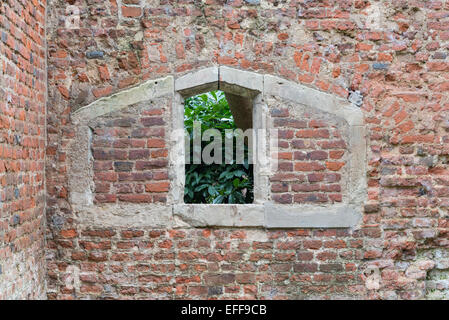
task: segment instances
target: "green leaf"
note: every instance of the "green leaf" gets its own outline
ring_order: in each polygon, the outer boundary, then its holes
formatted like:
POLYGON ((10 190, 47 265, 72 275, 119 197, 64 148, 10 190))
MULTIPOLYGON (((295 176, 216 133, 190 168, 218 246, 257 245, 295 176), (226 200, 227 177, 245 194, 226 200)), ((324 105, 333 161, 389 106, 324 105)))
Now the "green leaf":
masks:
POLYGON ((221 195, 219 196, 213 200, 213 204, 222 204, 224 199, 224 197, 225 196, 221 195))
POLYGON ((241 177, 247 173, 241 170, 236 170, 238 171, 234 171, 234 176, 241 177))
POLYGON ((216 189, 212 186, 210 186, 209 185, 208 190, 209 195, 213 196, 217 194, 217 193, 216 189))
POLYGON ((201 185, 194 189, 195 191, 196 192, 202 191, 203 190, 207 188, 209 186, 205 185, 201 185))

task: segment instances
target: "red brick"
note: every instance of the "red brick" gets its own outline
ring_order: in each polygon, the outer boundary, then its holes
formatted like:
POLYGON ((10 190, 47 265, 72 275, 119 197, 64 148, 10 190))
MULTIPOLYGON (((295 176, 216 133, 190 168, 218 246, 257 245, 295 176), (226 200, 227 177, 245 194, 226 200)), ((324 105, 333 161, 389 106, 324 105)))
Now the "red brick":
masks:
POLYGON ((122 14, 124 17, 128 17, 133 18, 141 16, 142 12, 142 9, 139 7, 135 7, 121 6, 122 14))
POLYGON ((325 169, 325 167, 321 164, 314 162, 297 162, 294 167, 295 171, 321 171, 325 169))
POLYGON ((145 188, 146 190, 146 192, 167 192, 169 191, 170 183, 168 182, 160 182, 156 183, 146 184, 145 188))

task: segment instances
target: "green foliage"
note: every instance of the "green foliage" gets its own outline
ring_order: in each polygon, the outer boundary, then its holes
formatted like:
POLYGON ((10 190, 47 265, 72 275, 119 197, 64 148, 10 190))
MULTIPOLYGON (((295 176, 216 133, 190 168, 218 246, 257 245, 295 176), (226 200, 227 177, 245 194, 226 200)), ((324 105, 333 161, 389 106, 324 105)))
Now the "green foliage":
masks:
MULTIPOLYGON (((237 204, 252 203, 254 198, 253 193, 253 166, 248 163, 247 152, 248 154, 247 146, 245 146, 245 153, 246 155, 244 164, 236 164, 235 161, 231 164, 225 164, 223 159, 223 164, 186 164, 186 174, 185 203, 207 203, 212 204, 233 203, 237 204)), ((225 130, 229 129, 235 130, 236 126, 227 101, 223 92, 219 91, 216 91, 192 97, 185 101, 185 115, 184 119, 185 127, 190 136, 191 146, 190 150, 193 150, 192 144, 193 138, 193 123, 197 121, 201 122, 201 126, 202 132, 213 128, 219 130, 222 134, 224 142, 225 130)), ((222 150, 223 157, 225 156, 224 144, 222 150)), ((191 163, 193 163, 193 157, 191 152, 191 163)), ((203 142, 202 147, 208 144, 203 142)))
POLYGON ((193 128, 193 122, 198 121, 202 123, 202 131, 214 128, 223 131, 226 129, 236 129, 235 123, 227 101, 223 92, 219 91, 214 91, 205 94, 199 95, 186 99, 185 104, 185 109, 184 126, 191 135, 193 128))

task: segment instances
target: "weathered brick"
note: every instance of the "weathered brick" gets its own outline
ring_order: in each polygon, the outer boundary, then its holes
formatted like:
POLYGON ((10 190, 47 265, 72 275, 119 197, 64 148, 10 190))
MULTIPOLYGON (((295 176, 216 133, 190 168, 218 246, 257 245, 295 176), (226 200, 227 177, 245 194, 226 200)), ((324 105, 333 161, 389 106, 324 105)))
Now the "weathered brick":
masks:
MULTIPOLYGON (((76 4, 82 12, 89 12, 92 19, 75 29, 62 29, 67 19, 54 14, 45 18, 45 3, 38 1, 27 3, 12 0, 2 5, 0 50, 3 58, 0 112, 0 204, 0 261, 1 273, 8 280, 0 282, 0 297, 44 297, 43 272, 13 273, 9 267, 19 260, 20 270, 46 270, 49 299, 97 298, 206 299, 284 299, 307 298, 422 299, 430 292, 433 270, 416 263, 425 259, 438 260, 434 252, 446 248, 449 222, 440 214, 449 206, 447 186, 447 94, 445 41, 449 40, 447 5, 439 0, 407 9, 402 2, 344 1, 303 1, 263 6, 257 1, 231 2, 229 9, 218 10, 214 1, 205 2, 201 9, 170 1, 169 15, 164 5, 143 8, 142 1, 105 2, 100 11, 96 0, 76 4), (67 150, 77 146, 74 112, 96 100, 152 79, 180 76, 216 63, 281 77, 343 100, 359 91, 363 102, 352 105, 362 111, 368 149, 365 171, 352 171, 355 138, 346 121, 330 114, 269 95, 262 96, 267 109, 267 122, 279 129, 279 150, 271 156, 280 160, 278 170, 270 175, 267 198, 280 205, 304 204, 327 209, 349 200, 353 174, 367 176, 366 202, 357 208, 364 211, 358 228, 335 229, 279 230, 232 228, 159 230, 142 227, 138 236, 127 238, 125 225, 102 230, 83 223, 70 202, 74 195, 67 181, 74 164, 67 150), (393 43, 391 30, 369 18, 371 8, 382 16, 399 11, 392 21, 397 24, 393 43), (363 271, 366 261, 381 269, 378 289, 369 289, 363 271), (47 265, 43 268, 43 201, 47 201, 47 265), (73 266, 81 270, 79 287, 70 289, 64 281, 73 266), (268 21, 263 32, 254 27, 261 16, 268 21), (426 22, 415 28, 417 14, 424 16, 426 22), (197 33, 198 23, 210 33, 197 33), (307 41, 295 35, 308 34, 307 41), (363 27, 354 21, 367 21, 363 27), (187 25, 178 24, 187 18, 187 25)), ((173 98, 158 97, 92 119, 94 206, 110 209, 114 206, 162 206, 169 201, 169 160, 173 98)), ((66 2, 54 3, 54 12, 65 12, 66 2)))

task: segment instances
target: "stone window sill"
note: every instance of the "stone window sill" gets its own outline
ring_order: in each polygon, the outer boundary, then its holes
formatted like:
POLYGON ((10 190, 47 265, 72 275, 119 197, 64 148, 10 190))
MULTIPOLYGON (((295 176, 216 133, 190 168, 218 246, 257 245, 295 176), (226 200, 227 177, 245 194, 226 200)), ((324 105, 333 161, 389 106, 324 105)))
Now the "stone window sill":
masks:
POLYGON ((119 226, 131 228, 142 227, 165 228, 206 228, 215 227, 277 229, 308 228, 355 228, 361 223, 362 213, 359 206, 355 205, 336 204, 330 207, 311 205, 281 205, 270 203, 265 204, 225 205, 197 204, 169 204, 165 205, 143 204, 111 204, 80 206, 73 206, 74 212, 80 222, 96 227, 115 227, 119 226))
POLYGON ((360 222, 361 214, 356 208, 349 205, 335 205, 331 207, 325 207, 306 205, 279 205, 269 203, 265 204, 235 205, 186 204, 174 205, 173 215, 185 222, 194 227, 242 227, 277 228, 348 228, 356 226, 360 222))

